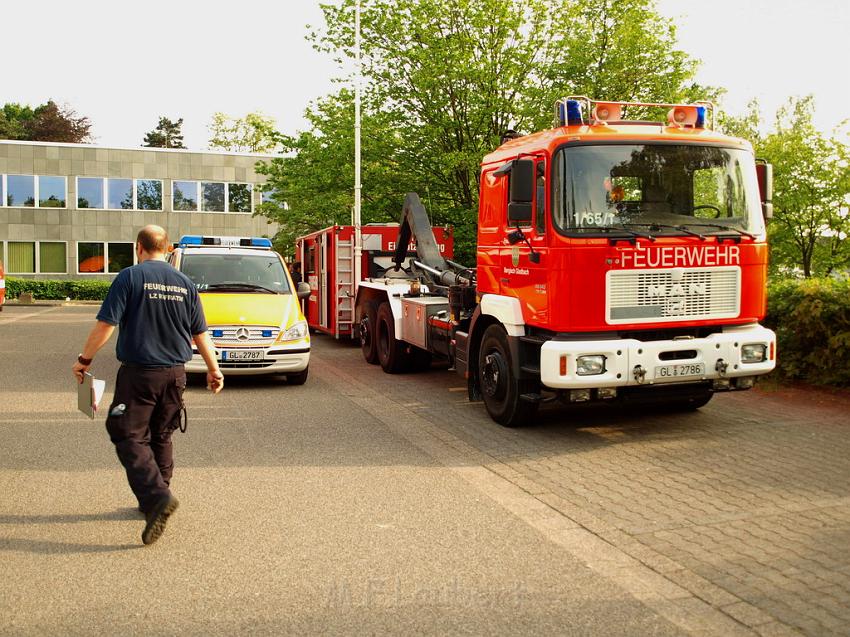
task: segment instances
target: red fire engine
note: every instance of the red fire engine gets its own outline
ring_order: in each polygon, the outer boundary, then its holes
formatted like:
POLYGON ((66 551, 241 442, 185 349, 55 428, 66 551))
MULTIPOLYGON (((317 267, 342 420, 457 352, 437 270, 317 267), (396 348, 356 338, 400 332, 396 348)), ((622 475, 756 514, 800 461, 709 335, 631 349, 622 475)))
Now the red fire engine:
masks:
MULTIPOLYGON (((296 259, 300 264, 302 280, 310 285, 311 292, 309 298, 304 301, 304 313, 310 328, 330 334, 337 338, 358 336, 353 328, 353 300, 356 289, 354 282, 354 227, 335 225, 301 237, 296 240, 296 259)), ((396 251, 399 223, 385 224, 368 224, 362 227, 362 253, 361 270, 363 278, 379 277, 396 264, 392 258, 396 251)), ((449 259, 453 257, 453 236, 451 228, 437 227, 433 229, 441 256, 449 259)), ((415 253, 416 245, 410 241, 405 258, 410 259, 415 253)))
POLYGON ((766 311, 767 246, 765 220, 771 216, 772 169, 756 162, 748 142, 709 131, 706 124, 714 109, 707 102, 690 105, 601 102, 578 96, 557 102, 555 128, 512 139, 484 158, 481 170, 476 269, 466 269, 441 257, 420 199, 413 192, 406 197, 393 268, 360 284, 355 299, 363 357, 390 373, 426 366, 434 356, 450 361, 467 382, 469 398, 483 401, 493 420, 514 427, 529 421, 540 404, 547 401, 646 400, 691 409, 705 405, 718 390, 744 390, 775 367, 775 334, 759 324, 766 311), (668 122, 623 121, 623 110, 636 107, 669 108, 668 122), (416 241, 418 258, 408 262, 404 248, 412 237, 416 241))

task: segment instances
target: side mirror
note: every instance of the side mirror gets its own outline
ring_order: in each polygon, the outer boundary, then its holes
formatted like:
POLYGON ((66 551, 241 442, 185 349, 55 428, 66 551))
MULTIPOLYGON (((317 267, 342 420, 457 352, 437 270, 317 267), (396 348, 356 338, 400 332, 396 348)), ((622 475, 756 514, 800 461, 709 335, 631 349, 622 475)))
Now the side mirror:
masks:
POLYGON ((534 161, 530 159, 518 159, 513 162, 510 174, 510 188, 508 208, 508 221, 512 224, 530 223, 532 219, 532 206, 535 183, 534 166, 534 161))
POLYGON ((773 207, 772 203, 773 193, 773 166, 762 160, 757 160, 756 169, 763 214, 766 220, 772 218, 773 214, 773 207))
POLYGON ((311 292, 310 284, 303 282, 297 283, 297 297, 301 300, 309 297, 311 292))

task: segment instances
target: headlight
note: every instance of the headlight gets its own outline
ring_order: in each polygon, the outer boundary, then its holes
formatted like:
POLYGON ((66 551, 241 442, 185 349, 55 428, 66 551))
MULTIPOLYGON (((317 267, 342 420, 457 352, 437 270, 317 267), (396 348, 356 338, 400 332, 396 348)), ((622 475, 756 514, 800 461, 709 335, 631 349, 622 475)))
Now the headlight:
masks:
POLYGON ((278 339, 280 341, 291 341, 301 339, 307 336, 308 332, 308 327, 306 322, 301 321, 296 323, 281 334, 278 339))
POLYGON ((589 355, 585 356, 579 356, 577 359, 577 368, 576 373, 581 376, 596 375, 601 374, 605 372, 605 363, 606 357, 602 355, 589 355))
POLYGON ((741 347, 741 359, 742 363, 756 363, 766 361, 766 353, 767 347, 763 344, 746 344, 741 347))

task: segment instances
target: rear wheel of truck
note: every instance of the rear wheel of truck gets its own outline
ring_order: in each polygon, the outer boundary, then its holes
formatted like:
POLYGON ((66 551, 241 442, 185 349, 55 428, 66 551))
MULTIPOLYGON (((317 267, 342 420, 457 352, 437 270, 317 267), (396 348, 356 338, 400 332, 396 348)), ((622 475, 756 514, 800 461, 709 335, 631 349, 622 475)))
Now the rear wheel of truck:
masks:
POLYGON ((506 331, 499 325, 491 325, 485 330, 479 352, 478 364, 479 382, 482 396, 486 409, 493 420, 506 427, 515 427, 527 424, 537 411, 537 403, 521 400, 521 394, 534 391, 530 381, 519 381, 513 372, 511 356, 506 331))
POLYGON ((372 364, 376 364, 379 362, 378 358, 376 332, 376 321, 377 313, 375 304, 371 302, 367 302, 359 306, 358 330, 360 342, 361 350, 367 363, 372 364))
POLYGON ((391 308, 388 302, 384 302, 379 307, 377 311, 375 328, 374 332, 378 359, 383 370, 387 373, 393 374, 403 372, 408 369, 409 357, 406 343, 396 339, 394 328, 394 320, 391 308))

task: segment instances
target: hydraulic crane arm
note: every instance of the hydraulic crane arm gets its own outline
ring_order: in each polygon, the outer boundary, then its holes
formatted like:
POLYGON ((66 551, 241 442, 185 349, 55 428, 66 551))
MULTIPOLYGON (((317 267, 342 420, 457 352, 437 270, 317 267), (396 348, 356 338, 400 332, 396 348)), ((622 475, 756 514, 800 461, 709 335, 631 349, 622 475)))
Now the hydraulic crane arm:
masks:
POLYGON ((415 240, 418 260, 430 267, 440 271, 450 270, 449 266, 441 255, 426 211, 417 194, 410 192, 405 198, 400 229, 393 259, 396 265, 396 270, 401 268, 407 257, 407 249, 411 239, 415 240))

